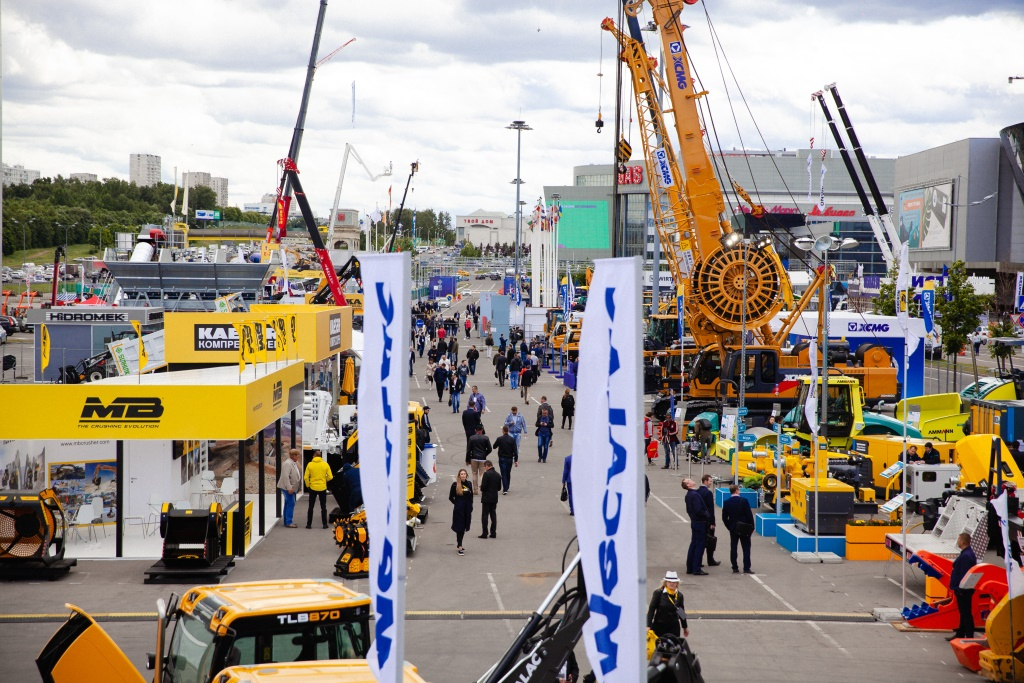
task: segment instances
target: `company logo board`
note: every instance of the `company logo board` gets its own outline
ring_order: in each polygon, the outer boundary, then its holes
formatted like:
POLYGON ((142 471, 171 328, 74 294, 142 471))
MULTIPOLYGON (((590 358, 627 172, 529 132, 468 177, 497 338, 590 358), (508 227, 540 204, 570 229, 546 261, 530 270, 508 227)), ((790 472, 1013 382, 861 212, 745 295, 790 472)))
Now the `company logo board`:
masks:
MULTIPOLYGON (((237 351, 239 347, 239 340, 238 333, 233 324, 204 324, 194 326, 194 351, 237 351)), ((267 344, 269 349, 276 349, 276 332, 268 326, 267 331, 267 344)))
POLYGON ((333 351, 339 349, 341 346, 341 335, 342 329, 341 314, 331 314, 329 320, 329 348, 333 351))
POLYGON ((159 397, 143 397, 115 398, 107 403, 97 397, 87 397, 82 408, 79 421, 79 425, 91 428, 128 427, 145 428, 157 428, 165 409, 159 397))
POLYGON ((667 153, 664 148, 658 148, 654 150, 654 156, 655 166, 659 176, 659 180, 663 187, 671 187, 675 185, 667 153))

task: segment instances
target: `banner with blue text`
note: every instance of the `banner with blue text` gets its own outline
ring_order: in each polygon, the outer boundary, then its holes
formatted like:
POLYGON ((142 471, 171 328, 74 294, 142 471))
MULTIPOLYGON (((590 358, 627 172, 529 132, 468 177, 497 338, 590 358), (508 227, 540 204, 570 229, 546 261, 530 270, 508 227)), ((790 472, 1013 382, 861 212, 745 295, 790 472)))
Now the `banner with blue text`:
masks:
POLYGON ((406 500, 408 413, 408 381, 404 353, 410 334, 410 258, 408 253, 363 255, 360 259, 364 297, 364 351, 358 391, 360 434, 360 479, 365 502, 370 550, 370 592, 374 617, 374 637, 368 657, 371 669, 379 682, 398 683, 403 680, 405 583, 406 579, 406 500))
POLYGON ((630 683, 646 680, 645 613, 646 551, 645 547, 644 476, 641 454, 642 352, 640 336, 636 332, 641 326, 641 265, 639 257, 597 260, 587 302, 579 355, 581 371, 578 381, 577 424, 573 439, 574 465, 570 476, 576 525, 590 613, 583 635, 588 657, 600 681, 630 683))

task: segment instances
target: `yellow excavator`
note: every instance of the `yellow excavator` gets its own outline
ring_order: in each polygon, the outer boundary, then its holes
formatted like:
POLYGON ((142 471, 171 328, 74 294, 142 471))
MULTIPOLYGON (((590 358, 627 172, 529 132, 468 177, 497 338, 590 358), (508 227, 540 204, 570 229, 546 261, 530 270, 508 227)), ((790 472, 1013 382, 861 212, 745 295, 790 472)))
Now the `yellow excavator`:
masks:
MULTIPOLYGON (((149 654, 148 666, 153 672, 152 683, 212 683, 227 668, 240 665, 264 666, 280 662, 365 659, 370 643, 370 596, 355 592, 335 580, 305 579, 301 580, 277 580, 193 587, 179 597, 172 593, 168 602, 157 600, 155 652, 149 654)), ((35 662, 44 681, 51 683, 144 683, 146 679, 136 670, 129 659, 89 614, 70 603, 71 615, 40 652, 35 662)), ((370 674, 345 680, 372 683, 370 674)))

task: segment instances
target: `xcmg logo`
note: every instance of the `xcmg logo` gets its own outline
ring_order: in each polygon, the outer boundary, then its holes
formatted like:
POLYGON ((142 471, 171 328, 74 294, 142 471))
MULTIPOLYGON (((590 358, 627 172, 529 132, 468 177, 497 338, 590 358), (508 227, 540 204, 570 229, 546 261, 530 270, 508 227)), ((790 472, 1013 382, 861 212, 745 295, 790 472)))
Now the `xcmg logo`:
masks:
POLYGON ((890 328, 889 324, 885 323, 865 323, 849 322, 847 332, 854 332, 883 333, 888 333, 890 328))
POLYGON ((672 41, 669 45, 670 54, 682 54, 682 45, 680 41, 672 41))
POLYGON ((87 397, 80 415, 79 425, 93 427, 128 427, 146 428, 157 427, 164 410, 161 400, 155 397, 144 397, 116 398, 106 404, 99 397, 87 397))
POLYGON ((678 56, 672 57, 673 68, 673 72, 676 84, 678 89, 683 90, 687 89, 687 79, 682 57, 678 56))

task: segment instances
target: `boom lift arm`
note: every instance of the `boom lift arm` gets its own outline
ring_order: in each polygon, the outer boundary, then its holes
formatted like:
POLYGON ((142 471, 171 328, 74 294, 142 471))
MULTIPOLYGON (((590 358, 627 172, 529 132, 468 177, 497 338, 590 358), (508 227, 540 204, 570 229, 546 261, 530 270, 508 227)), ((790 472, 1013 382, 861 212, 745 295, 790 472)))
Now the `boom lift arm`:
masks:
MULTIPOLYGON (((840 153, 842 159, 860 200, 870 226, 886 263, 887 269, 892 269, 895 263, 893 246, 900 244, 884 204, 879 197, 881 216, 876 213, 869 200, 847 149, 823 96, 823 91, 817 91, 811 95, 818 101, 840 153), (889 240, 885 235, 889 232, 889 240), (890 241, 895 235, 895 241, 890 241), (883 223, 887 224, 884 228, 883 223)), ((877 193, 877 186, 864 161, 870 181, 876 188, 872 191, 877 193)), ((847 123, 847 129, 852 134, 852 125, 847 123)), ((860 155, 864 155, 858 146, 856 150, 860 155)), ((857 140, 854 135, 850 141, 857 140)), ((834 89, 834 84, 830 88, 834 89)))
POLYGON ((364 169, 372 182, 384 176, 391 176, 392 172, 392 166, 390 162, 388 167, 380 173, 374 174, 362 159, 351 144, 346 143, 339 179, 330 220, 328 231, 328 235, 332 235, 335 225, 348 161, 350 155, 354 157, 364 169))

